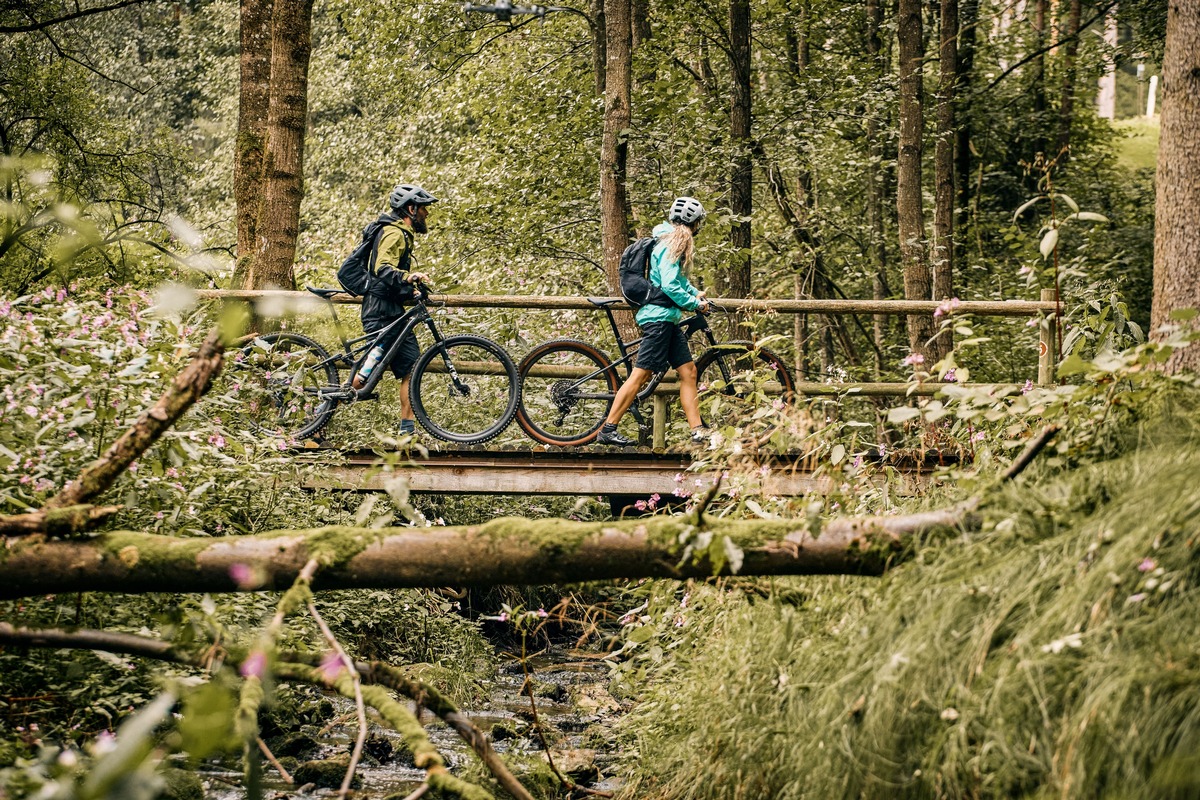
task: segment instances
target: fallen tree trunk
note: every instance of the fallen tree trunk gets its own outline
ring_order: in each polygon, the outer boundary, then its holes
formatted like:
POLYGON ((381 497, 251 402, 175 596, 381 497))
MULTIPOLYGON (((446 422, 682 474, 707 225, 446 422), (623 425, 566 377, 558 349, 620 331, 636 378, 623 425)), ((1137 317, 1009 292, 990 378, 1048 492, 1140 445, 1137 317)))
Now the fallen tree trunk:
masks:
POLYGON ((303 531, 275 531, 251 536, 185 539, 134 532, 112 532, 84 540, 6 539, 6 553, 0 560, 0 597, 10 598, 75 591, 106 591, 123 593, 240 591, 289 588, 309 559, 320 559, 323 568, 313 581, 312 590, 458 586, 523 585, 640 577, 677 578, 730 574, 728 566, 716 571, 707 557, 681 564, 680 553, 703 536, 726 537, 744 553, 738 575, 843 574, 879 575, 903 555, 913 537, 939 529, 977 529, 976 499, 948 509, 909 515, 838 519, 826 523, 815 536, 804 520, 731 521, 708 518, 698 527, 694 517, 662 517, 620 522, 586 522, 500 518, 481 525, 438 528, 373 529, 332 527, 303 531))

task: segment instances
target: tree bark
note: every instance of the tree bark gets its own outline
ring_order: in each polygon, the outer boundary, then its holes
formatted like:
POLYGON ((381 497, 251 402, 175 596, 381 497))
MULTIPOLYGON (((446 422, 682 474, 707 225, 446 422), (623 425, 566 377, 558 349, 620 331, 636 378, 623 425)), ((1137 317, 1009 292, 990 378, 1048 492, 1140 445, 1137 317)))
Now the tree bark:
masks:
POLYGON ((1067 41, 1064 46, 1062 91, 1058 117, 1058 128, 1056 157, 1068 150, 1071 140, 1077 78, 1077 57, 1079 45, 1079 34, 1081 18, 1081 0, 1070 0, 1069 12, 1064 37, 1067 41))
MULTIPOLYGON (((958 0, 940 0, 939 51, 940 68, 936 115, 936 135, 934 161, 935 183, 935 204, 933 224, 933 244, 932 267, 933 299, 944 300, 954 296, 954 271, 955 267, 954 224, 955 181, 954 176, 955 110, 958 75, 957 43, 958 29, 958 0)), ((953 347, 953 335, 951 327, 940 327, 930 346, 932 360, 941 360, 953 347)))
MULTIPOLYGON (((867 110, 866 135, 870 152, 865 177, 866 216, 868 235, 867 249, 872 279, 872 296, 877 301, 885 299, 888 293, 886 266, 886 237, 884 215, 884 174, 882 166, 885 156, 884 140, 880 133, 881 127, 877 115, 883 111, 879 107, 867 110)), ((873 77, 881 79, 886 68, 882 54, 882 42, 880 34, 884 19, 884 10, 880 0, 867 0, 866 7, 867 37, 866 42, 873 77)), ((874 370, 877 378, 883 373, 882 354, 884 350, 888 317, 884 315, 874 315, 872 331, 876 356, 874 370)))
POLYGON ((729 64, 731 77, 730 122, 732 156, 730 178, 730 204, 735 220, 731 225, 730 236, 731 253, 728 273, 718 284, 724 297, 746 298, 751 294, 751 256, 752 174, 751 105, 752 99, 751 76, 751 24, 749 0, 729 0, 729 64))
POLYGON ((240 80, 239 111, 234 163, 234 189, 237 235, 237 263, 232 286, 245 287, 255 253, 256 226, 260 205, 270 86, 272 0, 242 0, 240 4, 240 80))
MULTIPOLYGON (((707 558, 681 563, 680 537, 695 529, 695 518, 659 517, 639 521, 595 522, 501 518, 476 526, 386 530, 339 527, 220 538, 179 538, 132 532, 111 532, 86 540, 7 540, 5 558, 0 561, 0 599, 76 591, 107 591, 120 593, 246 591, 252 588, 234 581, 229 570, 236 564, 250 565, 262 579, 253 590, 289 588, 305 564, 316 557, 325 565, 313 580, 313 589, 522 585, 649 577, 675 578, 704 577, 716 573, 707 558)), ((842 519, 828 522, 815 537, 804 520, 746 521, 706 520, 705 528, 717 537, 727 536, 745 552, 740 575, 805 574, 880 574, 902 556, 912 537, 938 529, 976 526, 975 500, 952 508, 910 515, 842 519)), ((731 574, 727 564, 719 574, 731 574)))
MULTIPOLYGON (((1200 4, 1186 0, 1169 0, 1161 86, 1162 108, 1156 177, 1155 242, 1151 324, 1156 338, 1164 338, 1159 328, 1171 322, 1171 312, 1183 309, 1200 309, 1200 187, 1200 4)), ((1200 369, 1200 345, 1193 344, 1174 353, 1164 367, 1170 373, 1200 369)))
POLYGON ((956 113, 955 156, 956 206, 958 210, 956 226, 961 232, 967 220, 970 197, 971 151, 971 119, 969 108, 973 78, 973 71, 979 15, 979 0, 964 0, 960 5, 960 36, 958 68, 959 77, 956 94, 956 113))
POLYGON ((307 76, 311 52, 311 23, 313 0, 276 0, 272 24, 271 89, 268 112, 266 149, 264 159, 262 201, 256 227, 256 252, 245 288, 277 287, 295 289, 294 263, 299 226, 299 213, 303 192, 303 162, 307 115, 307 76))
POLYGON ((605 0, 592 0, 591 5, 592 18, 594 23, 592 27, 592 57, 595 76, 595 89, 597 97, 604 97, 606 89, 606 76, 607 54, 606 39, 607 35, 606 26, 605 0))
POLYGON ((1033 19, 1034 39, 1033 46, 1037 54, 1032 62, 1031 90, 1033 95, 1034 127, 1036 134, 1034 140, 1034 157, 1038 153, 1045 153, 1046 147, 1044 132, 1050 127, 1046 115, 1045 61, 1046 25, 1049 0, 1036 0, 1033 19))
MULTIPOLYGON (((899 54, 899 149, 897 169, 897 215, 901 260, 904 278, 905 298, 909 300, 929 300, 932 296, 931 276, 927 257, 922 198, 922 129, 923 125, 922 76, 923 43, 920 0, 899 0, 897 27, 899 54)), ((911 352, 921 356, 928 362, 930 355, 928 344, 933 332, 932 319, 922 316, 908 316, 907 322, 911 352)))
POLYGON ((605 0, 606 53, 605 108, 600 160, 602 245, 605 273, 610 291, 620 295, 619 268, 620 255, 631 239, 627 214, 627 169, 628 147, 624 133, 631 125, 631 74, 632 40, 630 0, 605 0))

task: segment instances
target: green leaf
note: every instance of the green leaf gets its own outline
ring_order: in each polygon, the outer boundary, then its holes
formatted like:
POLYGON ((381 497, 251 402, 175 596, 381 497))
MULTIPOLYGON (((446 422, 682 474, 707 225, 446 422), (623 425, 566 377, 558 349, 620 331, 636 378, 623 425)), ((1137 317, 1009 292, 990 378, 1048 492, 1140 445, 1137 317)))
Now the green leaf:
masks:
POLYGON ((846 454, 846 450, 845 446, 841 444, 837 444, 832 448, 831 455, 831 464, 836 465, 842 462, 846 454))
POLYGON ((1014 223, 1018 220, 1023 213, 1039 201, 1046 199, 1045 197, 1038 196, 1026 202, 1019 207, 1017 209, 1014 213, 1013 218, 1014 223))
POLYGON ((906 406, 902 406, 889 409, 887 417, 889 422, 893 424, 900 424, 917 417, 921 416, 921 411, 917 408, 906 406))
POLYGON ((1051 228, 1043 237, 1039 246, 1039 250, 1044 260, 1048 259, 1055 249, 1059 239, 1059 232, 1057 228, 1051 228))
POLYGON ((1182 308, 1178 309, 1173 309, 1169 314, 1170 320, 1183 322, 1195 319, 1200 312, 1194 308, 1182 308))
POLYGON ((181 719, 179 725, 183 750, 196 762, 218 752, 232 749, 239 743, 233 724, 236 700, 230 689, 215 682, 208 682, 191 691, 184 699, 181 719))
POLYGON ((1087 373, 1092 367, 1091 363, 1086 361, 1077 354, 1072 353, 1058 366, 1057 373, 1059 377, 1067 377, 1073 375, 1087 373))

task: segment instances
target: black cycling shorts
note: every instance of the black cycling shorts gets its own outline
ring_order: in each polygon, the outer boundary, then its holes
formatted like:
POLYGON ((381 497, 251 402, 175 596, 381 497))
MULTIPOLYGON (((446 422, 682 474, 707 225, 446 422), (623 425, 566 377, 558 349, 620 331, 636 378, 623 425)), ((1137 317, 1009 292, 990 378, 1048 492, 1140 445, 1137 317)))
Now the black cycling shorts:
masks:
POLYGON ((655 373, 664 371, 669 367, 677 368, 693 360, 687 340, 679 324, 668 322, 653 322, 642 326, 643 338, 638 350, 635 366, 655 373))
MULTIPOLYGON (((403 379, 409 375, 420 355, 420 348, 414 333, 410 333, 401 343, 399 348, 391 363, 390 368, 397 379, 403 379)), ((400 324, 381 338, 377 345, 384 347, 385 353, 402 331, 404 326, 400 324)))

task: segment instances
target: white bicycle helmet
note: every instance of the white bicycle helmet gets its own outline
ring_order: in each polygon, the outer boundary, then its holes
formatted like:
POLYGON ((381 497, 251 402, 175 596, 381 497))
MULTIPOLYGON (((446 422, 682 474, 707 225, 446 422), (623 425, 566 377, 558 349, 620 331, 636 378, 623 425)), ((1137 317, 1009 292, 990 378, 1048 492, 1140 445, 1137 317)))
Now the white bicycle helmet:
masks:
POLYGON ((672 223, 691 225, 703 220, 706 215, 702 204, 694 198, 684 196, 676 199, 671 206, 668 216, 668 221, 672 223))
POLYGON ((389 195, 389 206, 395 211, 400 211, 407 205, 429 205, 437 202, 437 198, 419 186, 410 184, 398 184, 389 195))

